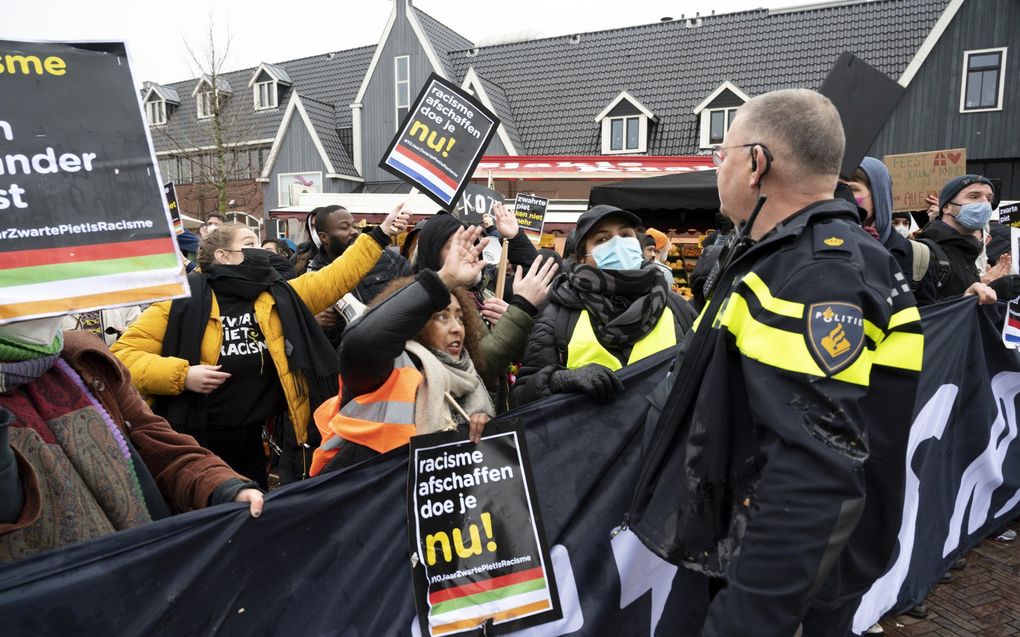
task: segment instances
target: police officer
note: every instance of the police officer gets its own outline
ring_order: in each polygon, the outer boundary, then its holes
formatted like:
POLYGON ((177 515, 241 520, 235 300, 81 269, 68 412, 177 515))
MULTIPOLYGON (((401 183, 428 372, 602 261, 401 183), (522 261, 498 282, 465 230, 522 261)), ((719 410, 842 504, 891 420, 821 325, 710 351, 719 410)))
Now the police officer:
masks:
POLYGON ((722 147, 715 148, 721 211, 741 227, 707 283, 708 297, 665 404, 630 515, 630 527, 655 553, 710 578, 705 585, 714 595, 703 615, 702 634, 707 636, 808 635, 847 635, 859 597, 884 568, 894 546, 902 492, 902 462, 923 348, 919 317, 909 285, 890 254, 860 228, 854 205, 833 198, 845 142, 839 115, 828 99, 812 91, 795 89, 764 94, 741 106, 722 147))

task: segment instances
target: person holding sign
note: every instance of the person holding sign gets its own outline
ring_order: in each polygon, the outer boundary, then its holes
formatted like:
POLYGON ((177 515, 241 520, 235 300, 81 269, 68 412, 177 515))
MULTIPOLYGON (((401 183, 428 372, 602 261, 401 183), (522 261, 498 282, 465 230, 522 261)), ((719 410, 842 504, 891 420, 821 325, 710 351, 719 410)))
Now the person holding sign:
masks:
POLYGON ((271 266, 270 253, 258 247, 256 234, 242 224, 226 224, 210 232, 200 246, 198 259, 201 271, 189 275, 192 298, 154 304, 129 328, 111 350, 130 370, 133 383, 141 392, 157 398, 153 408, 178 430, 194 436, 239 472, 265 487, 267 480, 262 434, 263 421, 287 411, 299 444, 305 444, 311 412, 335 391, 337 370, 335 353, 312 316, 351 290, 371 268, 393 236, 405 228, 409 214, 400 206, 389 214, 379 228, 358 238, 344 254, 324 269, 285 282, 271 266))
POLYGON ((696 314, 686 301, 671 291, 671 282, 665 279, 654 264, 643 265, 643 257, 636 230, 642 222, 636 215, 609 205, 598 205, 582 214, 574 230, 573 255, 577 263, 554 281, 548 304, 536 321, 529 338, 517 382, 511 396, 511 405, 519 406, 556 393, 581 391, 600 403, 610 402, 622 387, 614 372, 626 365, 678 344, 691 329, 696 314))
MULTIPOLYGON (((439 270, 422 269, 414 279, 397 280, 379 296, 370 310, 349 327, 340 350, 340 368, 342 391, 335 402, 316 411, 316 422, 325 441, 314 454, 312 473, 349 466, 407 443, 412 435, 466 427, 473 441, 478 442, 486 422, 496 413, 477 367, 491 366, 494 360, 501 360, 498 348, 487 348, 481 343, 485 338, 512 339, 513 325, 505 320, 497 323, 490 336, 484 328, 468 286, 477 280, 485 263, 478 259, 487 240, 480 240, 482 228, 460 226, 449 241, 439 270)), ((529 302, 539 303, 555 271, 550 261, 517 278, 515 292, 529 296, 529 302)))

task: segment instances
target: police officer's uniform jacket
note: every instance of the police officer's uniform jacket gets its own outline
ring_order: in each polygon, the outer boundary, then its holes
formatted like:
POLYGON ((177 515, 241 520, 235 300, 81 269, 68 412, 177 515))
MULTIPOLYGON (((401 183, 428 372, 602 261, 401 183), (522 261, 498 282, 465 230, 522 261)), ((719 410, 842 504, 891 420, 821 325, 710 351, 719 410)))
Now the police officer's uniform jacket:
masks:
POLYGON ((711 603, 704 635, 793 635, 810 604, 837 605, 860 595, 884 569, 894 546, 903 489, 903 460, 923 349, 919 317, 908 282, 887 250, 857 226, 857 210, 845 201, 821 200, 790 217, 743 253, 719 276, 678 369, 639 483, 630 517, 631 527, 652 550, 669 560, 708 575, 726 578, 726 586, 711 603))

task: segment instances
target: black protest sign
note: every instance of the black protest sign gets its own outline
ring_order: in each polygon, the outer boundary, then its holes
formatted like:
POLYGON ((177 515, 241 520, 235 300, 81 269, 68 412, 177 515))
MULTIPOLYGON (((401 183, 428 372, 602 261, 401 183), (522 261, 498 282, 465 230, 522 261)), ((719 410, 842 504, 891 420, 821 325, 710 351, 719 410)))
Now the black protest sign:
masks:
POLYGON ((1020 204, 1016 203, 1000 206, 998 210, 999 214, 999 223, 1006 226, 1020 228, 1020 204))
POLYGON ((123 43, 68 44, 0 41, 0 322, 165 299, 186 294, 187 286, 172 237, 168 213, 161 192, 148 130, 123 43))
POLYGON ((465 189, 454 210, 453 215, 468 225, 478 225, 482 223, 482 216, 491 212, 492 206, 496 203, 504 203, 504 197, 499 193, 489 188, 476 184, 468 184, 465 189))
POLYGON ((819 93, 830 99, 840 114, 845 134, 845 149, 840 174, 844 179, 850 179, 895 109, 905 91, 903 87, 880 71, 864 62, 849 52, 844 52, 838 59, 819 89, 819 93))
POLYGON ((431 74, 378 166, 413 185, 449 211, 460 196, 491 139, 495 135, 499 122, 495 115, 468 93, 435 74, 431 74))
POLYGON ((559 619, 561 615, 553 573, 541 523, 523 434, 517 428, 505 427, 492 430, 476 445, 455 432, 412 437, 411 442, 408 487, 408 531, 412 554, 419 559, 413 571, 416 604, 422 635, 446 635, 474 631, 485 625, 486 634, 496 635, 559 619))
POLYGON ((532 195, 518 194, 515 201, 514 212, 520 228, 536 246, 540 243, 549 199, 532 195))
POLYGON ((164 194, 170 214, 175 233, 179 235, 185 232, 182 219, 180 214, 175 185, 173 182, 164 183, 164 194))

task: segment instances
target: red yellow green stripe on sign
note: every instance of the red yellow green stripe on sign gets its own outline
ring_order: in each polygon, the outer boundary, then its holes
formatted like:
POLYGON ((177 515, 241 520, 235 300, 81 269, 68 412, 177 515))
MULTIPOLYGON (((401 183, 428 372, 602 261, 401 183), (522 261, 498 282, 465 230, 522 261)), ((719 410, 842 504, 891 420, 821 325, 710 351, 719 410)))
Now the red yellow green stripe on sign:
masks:
POLYGON ((499 622, 540 612, 551 607, 551 594, 546 584, 543 567, 537 567, 532 569, 434 592, 429 595, 430 610, 429 621, 432 634, 439 635, 462 631, 479 625, 490 619, 499 622))
POLYGON ((41 284, 59 281, 163 269, 176 269, 177 260, 171 241, 164 239, 143 241, 22 251, 0 254, 0 273, 4 287, 41 284))
POLYGON ((98 308, 141 303, 161 299, 179 297, 184 294, 184 287, 180 282, 150 286, 97 294, 85 294, 71 297, 48 300, 40 300, 22 303, 0 303, 0 320, 7 320, 30 316, 38 316, 70 312, 85 308, 98 308))

